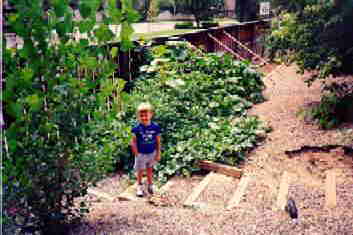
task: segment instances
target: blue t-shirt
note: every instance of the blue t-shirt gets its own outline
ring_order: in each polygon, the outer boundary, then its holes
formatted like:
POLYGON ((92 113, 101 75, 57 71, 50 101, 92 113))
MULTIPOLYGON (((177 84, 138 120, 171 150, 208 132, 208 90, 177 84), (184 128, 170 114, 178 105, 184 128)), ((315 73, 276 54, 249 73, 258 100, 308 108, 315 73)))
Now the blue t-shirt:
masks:
POLYGON ((141 153, 148 154, 153 152, 156 150, 157 142, 157 136, 161 134, 161 130, 158 124, 151 122, 150 125, 146 126, 140 123, 132 129, 132 131, 135 135, 137 140, 137 148, 139 153, 141 153))

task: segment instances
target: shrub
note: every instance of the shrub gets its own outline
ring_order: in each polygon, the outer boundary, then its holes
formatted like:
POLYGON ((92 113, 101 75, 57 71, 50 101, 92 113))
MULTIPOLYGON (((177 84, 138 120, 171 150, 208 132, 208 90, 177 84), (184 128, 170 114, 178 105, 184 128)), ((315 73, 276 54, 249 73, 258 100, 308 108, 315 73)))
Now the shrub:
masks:
POLYGON ((218 22, 210 21, 204 21, 202 22, 201 23, 201 27, 204 28, 218 27, 219 25, 219 23, 218 22))
MULTIPOLYGON (((116 56, 117 48, 110 49, 101 45, 113 39, 114 35, 106 24, 101 24, 95 29, 97 11, 100 1, 81 1, 78 6, 83 20, 73 21, 73 14, 67 1, 51 1, 46 13, 43 9, 42 1, 10 0, 16 11, 7 17, 11 30, 24 40, 23 48, 6 49, 4 53, 6 71, 5 72, 6 87, 4 91, 5 119, 6 123, 3 166, 4 165, 3 183, 4 193, 4 216, 24 232, 40 230, 45 234, 64 234, 67 230, 63 226, 82 217, 88 209, 84 202, 77 206, 74 199, 87 194, 87 188, 104 174, 112 170, 116 155, 121 153, 120 145, 126 146, 129 141, 129 130, 121 120, 114 121, 121 108, 124 98, 124 81, 113 77, 116 66, 111 58, 116 56), (71 37, 76 30, 89 35, 88 39, 75 40, 71 37), (88 45, 93 41, 97 43, 95 47, 88 45), (57 33, 55 41, 53 32, 57 33)), ((123 10, 117 8, 112 1, 108 5, 105 23, 123 23, 121 37, 123 50, 131 45, 129 38, 132 32, 130 23, 136 20, 137 15, 127 4, 123 10)))
POLYGON ((193 23, 194 22, 183 22, 179 23, 176 23, 175 25, 175 29, 190 29, 194 28, 193 23))
POLYGON ((345 97, 338 97, 334 94, 329 94, 323 96, 318 106, 313 107, 309 110, 308 115, 313 119, 324 129, 329 129, 337 126, 348 119, 352 119, 352 113, 353 101, 353 94, 346 95, 345 97), (351 115, 351 117, 348 116, 351 115))

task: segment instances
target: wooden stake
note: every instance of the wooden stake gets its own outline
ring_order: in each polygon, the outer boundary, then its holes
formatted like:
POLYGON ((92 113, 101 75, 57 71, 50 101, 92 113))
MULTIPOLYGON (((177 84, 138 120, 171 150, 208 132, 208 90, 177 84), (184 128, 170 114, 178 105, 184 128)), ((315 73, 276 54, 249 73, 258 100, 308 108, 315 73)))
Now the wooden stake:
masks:
POLYGON ((240 202, 250 181, 251 180, 251 176, 246 176, 242 177, 239 183, 236 191, 234 195, 229 202, 227 208, 225 209, 231 209, 239 205, 240 202))
POLYGON ((277 208, 281 210, 284 210, 287 202, 288 191, 289 187, 289 181, 290 181, 288 172, 285 171, 282 176, 281 183, 280 182, 280 187, 277 199, 277 208))
POLYGON ((336 175, 334 171, 332 170, 330 170, 326 172, 326 202, 325 206, 328 208, 332 208, 336 207, 337 203, 336 192, 336 175))
POLYGON ((213 171, 212 173, 211 171, 199 184, 192 192, 189 196, 184 203, 184 206, 192 206, 194 202, 209 183, 214 175, 213 171))

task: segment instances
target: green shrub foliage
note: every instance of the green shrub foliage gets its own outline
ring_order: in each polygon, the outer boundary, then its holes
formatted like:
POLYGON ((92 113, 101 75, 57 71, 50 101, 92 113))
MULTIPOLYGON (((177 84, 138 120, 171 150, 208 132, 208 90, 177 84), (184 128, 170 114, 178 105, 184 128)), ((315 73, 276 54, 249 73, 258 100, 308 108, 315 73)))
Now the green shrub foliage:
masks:
POLYGON ((210 21, 202 21, 201 23, 201 27, 204 28, 218 27, 219 25, 219 23, 218 22, 210 21))
POLYGON ((194 22, 181 22, 179 23, 180 22, 176 23, 174 27, 176 28, 174 29, 190 29, 194 28, 193 23, 194 22))
POLYGON ((249 63, 237 61, 227 54, 221 57, 214 54, 207 54, 203 55, 186 48, 185 44, 178 43, 174 46, 159 46, 152 49, 154 60, 148 65, 142 67, 143 74, 137 79, 134 89, 131 94, 131 102, 127 107, 125 115, 127 120, 131 120, 131 126, 135 122, 135 109, 139 102, 150 101, 156 108, 155 121, 160 124, 163 130, 162 139, 162 160, 156 167, 159 180, 166 181, 168 177, 177 174, 187 175, 199 169, 196 164, 198 160, 206 159, 233 165, 244 159, 246 151, 255 146, 257 141, 264 133, 264 129, 258 118, 246 116, 246 110, 254 104, 263 100, 261 93, 263 86, 259 73, 252 69, 249 63), (237 117, 234 126, 232 123, 233 117, 237 117))
POLYGON ((310 82, 316 79, 324 79, 332 75, 337 76, 353 73, 353 55, 352 44, 353 31, 352 27, 347 26, 352 23, 353 16, 353 3, 348 3, 340 8, 327 4, 307 5, 304 10, 296 13, 284 13, 277 19, 273 21, 273 28, 267 43, 271 57, 278 56, 284 57, 291 62, 296 62, 303 73, 304 70, 313 72, 310 82))
POLYGON ((336 84, 332 86, 332 82, 326 82, 326 78, 344 76, 353 74, 353 27, 351 27, 353 19, 353 2, 349 0, 335 1, 327 1, 308 0, 304 1, 275 1, 278 6, 284 10, 278 17, 273 20, 273 25, 271 33, 267 39, 267 47, 271 58, 278 57, 290 63, 296 63, 301 73, 308 70, 312 76, 305 81, 310 85, 314 81, 318 79, 322 79, 324 92, 329 91, 330 94, 324 96, 321 101, 321 105, 312 110, 312 116, 319 121, 321 127, 327 128, 335 126, 341 122, 342 118, 337 118, 339 115, 338 111, 342 105, 349 105, 345 108, 351 107, 348 101, 352 95, 352 89, 345 87, 350 86, 350 82, 336 84), (346 91, 343 95, 341 91, 346 91))
POLYGON ((133 31, 130 24, 138 19, 138 15, 131 7, 129 1, 122 1, 122 9, 116 8, 115 1, 107 1, 103 22, 96 23, 96 13, 100 5, 100 0, 80 1, 78 7, 82 19, 74 19, 74 13, 67 0, 52 0, 44 8, 42 0, 18 0, 10 2, 16 10, 7 17, 11 30, 24 40, 22 48, 9 48, 4 51, 5 65, 5 83, 4 96, 6 129, 4 133, 5 138, 3 163, 4 167, 3 182, 5 198, 4 209, 6 218, 12 217, 19 227, 35 230, 41 230, 46 234, 63 234, 58 225, 63 225, 80 217, 88 210, 84 202, 78 207, 74 205, 74 198, 86 195, 88 186, 113 168, 114 159, 120 152, 122 146, 126 146, 129 141, 129 128, 119 121, 116 116, 121 110, 125 94, 122 90, 125 84, 123 80, 113 77, 116 66, 111 58, 117 56, 117 48, 110 49, 101 45, 116 38, 107 24, 121 24, 121 47, 124 51, 132 45, 129 39, 133 31), (75 40, 73 34, 78 31, 87 34, 87 38, 75 40))

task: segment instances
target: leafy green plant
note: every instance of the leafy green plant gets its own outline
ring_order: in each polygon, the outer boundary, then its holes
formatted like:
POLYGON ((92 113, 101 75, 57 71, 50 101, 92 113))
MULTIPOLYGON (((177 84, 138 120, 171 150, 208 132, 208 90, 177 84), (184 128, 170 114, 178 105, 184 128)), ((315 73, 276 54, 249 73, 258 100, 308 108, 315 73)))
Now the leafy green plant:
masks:
POLYGON ((211 20, 212 21, 201 21, 201 27, 204 28, 208 28, 215 27, 219 26, 219 23, 211 20))
POLYGON ((131 94, 131 101, 127 106, 125 112, 126 120, 130 120, 131 127, 135 122, 135 109, 139 102, 148 100, 156 107, 155 121, 160 124, 163 130, 162 139, 162 159, 156 167, 158 177, 160 181, 166 181, 168 177, 177 174, 187 175, 199 170, 197 164, 198 160, 206 159, 234 165, 244 158, 247 150, 251 149, 265 132, 261 123, 254 117, 246 117, 246 110, 255 103, 263 100, 261 93, 263 84, 259 73, 252 69, 248 63, 233 60, 231 56, 227 55, 222 57, 212 54, 200 55, 197 51, 193 51, 187 48, 186 44, 180 43, 169 43, 172 45, 153 47, 152 52, 155 58, 150 64, 142 67, 142 73, 135 83, 135 87, 131 94), (233 126, 232 122, 233 117, 240 117, 233 126))
POLYGON ((324 128, 329 128, 335 126, 342 121, 342 118, 337 116, 340 109, 348 109, 351 104, 348 100, 352 91, 349 91, 344 94, 345 88, 344 84, 327 83, 327 79, 353 74, 353 44, 351 39, 353 36, 353 28, 346 26, 352 23, 353 15, 353 3, 350 1, 325 1, 307 0, 305 1, 275 1, 276 4, 284 10, 278 17, 274 19, 271 33, 268 38, 267 43, 267 48, 272 58, 279 58, 286 62, 295 63, 299 68, 299 72, 310 71, 311 77, 305 81, 310 85, 316 80, 321 79, 324 85, 323 92, 329 91, 329 94, 325 94, 321 100, 321 104, 310 111, 313 118, 318 120, 318 123, 324 128), (341 106, 348 105, 344 108, 341 106))
POLYGON ((215 15, 221 11, 224 5, 224 1, 222 0, 207 0, 203 1, 193 0, 180 0, 176 2, 176 7, 178 10, 178 12, 180 12, 193 15, 195 19, 197 27, 200 28, 200 22, 203 20, 208 20, 212 19, 215 15))
POLYGON ((329 129, 337 126, 348 118, 348 115, 352 115, 353 112, 346 107, 353 107, 353 102, 352 95, 348 95, 342 98, 332 93, 323 96, 319 104, 311 108, 305 112, 305 115, 310 117, 311 119, 316 120, 321 127, 325 129, 329 129))
POLYGON ((311 82, 317 79, 327 79, 330 75, 339 76, 353 73, 352 64, 353 53, 352 48, 353 45, 351 40, 353 33, 352 27, 347 27, 353 19, 353 5, 351 1, 342 1, 342 4, 338 4, 327 1, 323 3, 315 1, 308 1, 299 8, 300 10, 294 12, 281 14, 273 23, 273 29, 268 39, 268 44, 270 52, 274 55, 279 53, 281 55, 290 56, 291 60, 296 62, 303 73, 305 69, 312 72, 312 78, 307 81, 311 82))
POLYGON ((312 118, 317 120, 319 124, 322 128, 327 129, 331 128, 337 125, 339 121, 336 117, 335 114, 335 109, 337 105, 338 101, 337 97, 333 95, 329 96, 324 96, 321 100, 320 104, 317 106, 312 108, 309 114, 313 117, 312 118))
POLYGON ((193 23, 194 22, 179 22, 175 24, 175 29, 190 29, 194 28, 193 23))
POLYGON ((87 194, 87 188, 105 173, 111 171, 116 158, 120 155, 129 141, 129 128, 118 118, 127 96, 123 91, 125 84, 123 80, 113 77, 116 66, 111 58, 117 55, 117 47, 110 49, 103 45, 116 37, 107 25, 112 24, 121 24, 121 49, 125 50, 131 47, 130 37, 133 32, 131 23, 137 20, 138 14, 133 10, 129 1, 123 0, 121 9, 116 8, 115 1, 108 1, 103 19, 99 25, 96 21, 96 13, 102 1, 96 0, 79 2, 78 8, 82 19, 74 19, 68 0, 52 0, 45 8, 40 0, 29 1, 23 0, 10 1, 16 10, 7 17, 11 30, 24 40, 22 48, 9 48, 4 51, 5 73, 5 86, 3 98, 5 107, 4 156, 3 162, 4 168, 3 181, 5 198, 4 209, 5 214, 22 232, 39 230, 46 234, 63 234, 67 229, 63 226, 82 217, 88 208, 83 201, 77 208, 74 199, 87 194), (76 40, 73 35, 78 31, 87 34, 87 38, 76 40))

